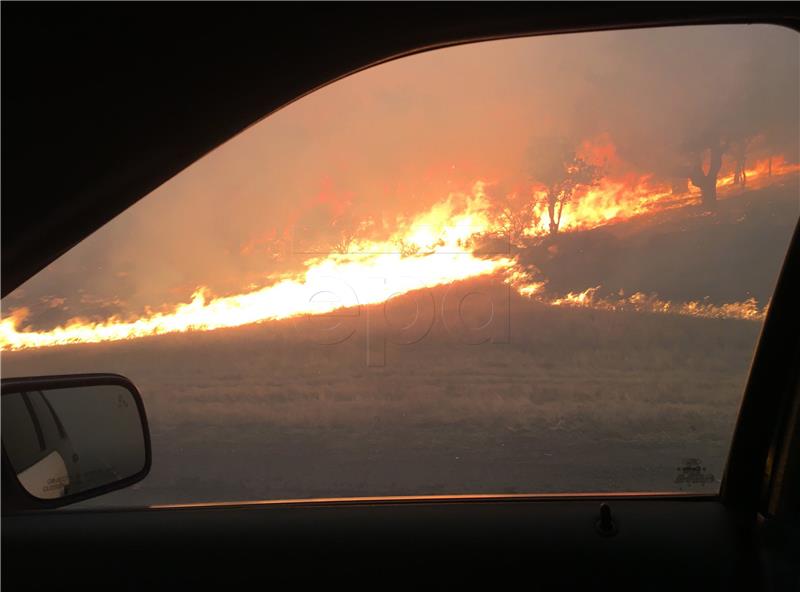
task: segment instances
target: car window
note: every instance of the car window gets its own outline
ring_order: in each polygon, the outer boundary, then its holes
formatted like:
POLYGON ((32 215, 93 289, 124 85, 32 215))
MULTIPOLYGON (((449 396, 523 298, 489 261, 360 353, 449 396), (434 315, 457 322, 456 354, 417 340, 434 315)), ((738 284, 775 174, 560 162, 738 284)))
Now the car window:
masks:
POLYGON ((99 506, 398 495, 628 492, 717 493, 754 348, 799 211, 798 38, 795 32, 774 26, 706 26, 576 34, 488 41, 426 52, 373 67, 318 90, 271 115, 186 169, 4 298, 0 337, 4 376, 116 371, 132 379, 143 395, 152 434, 153 460, 151 474, 136 486, 85 503, 99 506))

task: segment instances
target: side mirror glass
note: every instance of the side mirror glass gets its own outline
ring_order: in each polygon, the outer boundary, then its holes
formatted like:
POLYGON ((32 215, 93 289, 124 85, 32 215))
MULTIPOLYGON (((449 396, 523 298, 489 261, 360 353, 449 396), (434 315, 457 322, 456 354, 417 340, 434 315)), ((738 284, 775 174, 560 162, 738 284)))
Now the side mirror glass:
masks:
MULTIPOLYGON (((132 383, 124 377, 110 374, 81 375, 4 379, 2 383, 2 439, 4 480, 13 479, 16 491, 25 503, 11 505, 28 508, 61 506, 127 486, 140 480, 148 473, 151 461, 149 432, 141 397, 132 383)), ((4 499, 9 490, 4 486, 4 499)))

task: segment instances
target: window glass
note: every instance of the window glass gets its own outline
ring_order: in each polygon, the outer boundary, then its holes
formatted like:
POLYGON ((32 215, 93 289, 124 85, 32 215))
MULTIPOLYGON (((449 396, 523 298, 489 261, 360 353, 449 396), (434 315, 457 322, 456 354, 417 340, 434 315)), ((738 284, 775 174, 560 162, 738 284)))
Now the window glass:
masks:
POLYGON ((172 179, 4 299, 0 338, 4 376, 116 371, 132 379, 143 395, 152 433, 153 461, 150 477, 134 487, 88 502, 99 505, 433 494, 634 492, 718 492, 750 361, 799 210, 798 35, 773 26, 711 26, 594 33, 491 41, 432 51, 382 64, 320 89, 263 120, 172 179))

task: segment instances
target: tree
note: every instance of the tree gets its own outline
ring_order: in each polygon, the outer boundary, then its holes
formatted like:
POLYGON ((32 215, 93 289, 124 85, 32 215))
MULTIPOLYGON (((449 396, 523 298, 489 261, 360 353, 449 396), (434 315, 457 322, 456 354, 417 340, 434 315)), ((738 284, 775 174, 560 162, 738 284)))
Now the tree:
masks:
POLYGON ((498 209, 497 218, 500 226, 501 234, 507 237, 510 244, 520 246, 526 231, 531 224, 534 213, 535 205, 532 199, 529 195, 515 193, 496 200, 498 209))
POLYGON ((715 209, 717 193, 716 191, 717 179, 722 163, 722 157, 727 148, 727 143, 722 140, 717 140, 709 143, 710 145, 704 147, 693 154, 693 162, 689 171, 689 179, 693 185, 701 190, 701 198, 703 206, 709 209, 715 209), (707 154, 709 158, 708 169, 704 170, 704 161, 707 154))
POLYGON ((348 207, 336 216, 330 224, 331 244, 332 251, 338 254, 346 254, 350 253, 353 246, 357 241, 359 237, 363 236, 366 229, 370 221, 359 221, 352 207, 348 207))
POLYGON ((351 246, 357 237, 356 232, 351 228, 341 228, 339 231, 338 236, 334 238, 334 241, 332 245, 332 250, 338 254, 348 254, 351 246))
POLYGON ((579 156, 574 148, 563 140, 539 140, 532 145, 531 152, 532 161, 531 178, 545 187, 544 193, 549 216, 549 231, 551 236, 556 235, 559 229, 564 206, 574 198, 576 190, 580 187, 595 185, 602 176, 602 169, 579 156))
POLYGON ((409 242, 402 238, 395 241, 395 243, 401 256, 401 257, 405 257, 417 255, 421 250, 419 245, 409 242))
POLYGON ((747 178, 746 175, 746 163, 747 151, 750 144, 751 138, 744 138, 731 144, 731 154, 734 160, 734 176, 733 183, 745 187, 747 178))

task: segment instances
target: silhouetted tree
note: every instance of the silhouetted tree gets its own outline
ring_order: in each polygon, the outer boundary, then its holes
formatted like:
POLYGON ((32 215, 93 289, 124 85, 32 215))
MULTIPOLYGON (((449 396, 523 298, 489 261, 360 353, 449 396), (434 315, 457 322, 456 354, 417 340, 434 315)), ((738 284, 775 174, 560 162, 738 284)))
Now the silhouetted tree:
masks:
POLYGON ((355 212, 352 208, 348 208, 332 220, 330 227, 333 233, 332 240, 332 249, 335 253, 342 254, 346 254, 350 253, 354 242, 362 235, 363 225, 357 218, 355 212))
POLYGON ((350 250, 351 245, 357 237, 356 232, 351 229, 340 229, 339 234, 332 246, 332 250, 336 253, 341 254, 347 254, 350 250))
POLYGON ((746 164, 747 150, 750 144, 751 138, 745 138, 732 143, 730 152, 734 160, 734 177, 733 182, 744 187, 746 186, 746 164))
POLYGON ((420 252, 420 246, 416 244, 408 242, 403 239, 398 239, 395 243, 401 256, 404 257, 416 255, 420 252))
POLYGON ((558 233, 564 206, 574 198, 576 190, 580 187, 594 185, 602 176, 601 167, 590 163, 576 154, 576 150, 563 140, 540 140, 533 144, 531 150, 532 163, 531 176, 533 180, 545 186, 545 196, 549 217, 549 231, 551 236, 558 233))
POLYGON ((717 179, 722 163, 722 157, 727 148, 727 142, 720 140, 711 142, 702 149, 695 152, 689 174, 689 179, 694 186, 698 187, 701 191, 701 198, 703 206, 710 210, 716 208, 717 186, 717 179), (704 161, 707 154, 709 158, 708 170, 704 170, 704 161))
POLYGON ((531 195, 510 194, 498 200, 498 210, 497 218, 500 225, 501 234, 507 237, 510 244, 520 246, 526 230, 530 226, 532 222, 535 204, 531 195))

